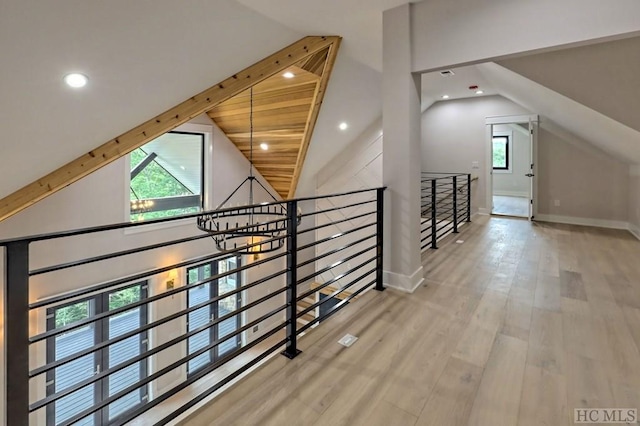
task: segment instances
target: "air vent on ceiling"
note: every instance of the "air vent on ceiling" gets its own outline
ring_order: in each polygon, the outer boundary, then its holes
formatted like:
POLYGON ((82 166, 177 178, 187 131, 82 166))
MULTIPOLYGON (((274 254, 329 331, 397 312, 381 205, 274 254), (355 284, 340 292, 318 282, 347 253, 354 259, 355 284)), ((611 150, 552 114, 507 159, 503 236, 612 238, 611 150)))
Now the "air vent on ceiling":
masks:
POLYGON ((455 73, 451 70, 442 70, 444 71, 440 71, 440 75, 444 77, 449 77, 455 75, 455 73))

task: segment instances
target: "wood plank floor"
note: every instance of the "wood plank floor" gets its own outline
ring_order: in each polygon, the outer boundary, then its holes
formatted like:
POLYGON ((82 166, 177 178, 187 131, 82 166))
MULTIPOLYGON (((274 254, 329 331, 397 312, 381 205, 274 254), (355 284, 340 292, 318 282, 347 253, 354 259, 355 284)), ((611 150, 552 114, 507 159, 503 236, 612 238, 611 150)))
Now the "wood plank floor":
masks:
POLYGON ((640 242, 624 231, 528 222, 515 219, 479 217, 460 234, 424 256, 426 284, 410 295, 392 291, 370 292, 300 340, 301 355, 291 361, 278 356, 181 423, 188 426, 211 425, 467 425, 573 425, 573 408, 640 407, 640 242), (350 349, 339 346, 337 340, 348 332, 360 338, 350 349))
POLYGON ((527 197, 504 196, 494 195, 493 198, 493 214, 506 215, 513 216, 528 217, 529 213, 529 198, 527 197))

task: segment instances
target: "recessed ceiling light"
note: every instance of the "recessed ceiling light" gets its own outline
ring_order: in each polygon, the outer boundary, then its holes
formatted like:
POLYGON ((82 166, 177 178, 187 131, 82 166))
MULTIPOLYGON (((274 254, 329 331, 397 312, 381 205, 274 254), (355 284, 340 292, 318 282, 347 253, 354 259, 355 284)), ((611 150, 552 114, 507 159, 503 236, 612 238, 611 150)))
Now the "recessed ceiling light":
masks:
POLYGON ((283 77, 288 78, 289 78, 289 79, 294 77, 295 75, 291 72, 285 72, 283 75, 283 77))
POLYGON ((339 127, 339 129, 344 131, 345 130, 348 128, 348 124, 345 122, 341 122, 343 123, 340 123, 338 127, 339 127))
POLYGON ((268 150, 269 147, 268 144, 263 142, 263 143, 260 144, 260 148, 265 151, 268 150))
POLYGON ((442 99, 449 99, 450 96, 448 95, 444 95, 443 94, 442 99))
POLYGON ((67 85, 73 88, 82 88, 87 84, 88 80, 88 76, 78 73, 71 73, 64 76, 64 80, 67 85))
POLYGON ((475 94, 480 95, 484 93, 482 90, 477 90, 475 93, 475 94))

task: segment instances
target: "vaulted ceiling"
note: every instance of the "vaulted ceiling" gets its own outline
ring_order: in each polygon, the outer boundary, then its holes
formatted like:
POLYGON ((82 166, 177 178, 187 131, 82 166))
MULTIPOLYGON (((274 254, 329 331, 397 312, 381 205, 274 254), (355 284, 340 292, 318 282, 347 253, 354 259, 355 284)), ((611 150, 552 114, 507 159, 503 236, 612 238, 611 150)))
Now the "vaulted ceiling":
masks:
POLYGON ((283 198, 293 197, 304 161, 329 75, 333 66, 337 45, 333 50, 329 47, 307 57, 295 64, 231 98, 210 110, 207 114, 252 163, 258 171, 283 198), (266 144, 268 150, 261 149, 260 144, 266 144))
POLYGON ((477 96, 474 91, 467 88, 471 85, 478 85, 487 95, 498 94, 542 116, 541 126, 554 133, 573 134, 583 141, 621 161, 633 164, 640 164, 640 121, 637 111, 640 105, 637 94, 640 90, 640 37, 611 41, 524 56, 500 61, 455 68, 453 77, 442 77, 438 71, 423 75, 423 110, 435 102, 447 102, 441 98, 446 94, 450 100, 477 96))
POLYGON ((229 136, 244 154, 250 156, 246 138, 252 133, 248 114, 251 104, 250 90, 254 90, 253 103, 255 108, 254 131, 272 143, 271 155, 253 155, 256 167, 283 198, 293 196, 297 184, 333 66, 335 62, 341 39, 336 36, 308 36, 290 45, 217 83, 213 86, 93 149, 85 154, 1 199, 0 204, 0 220, 5 219, 91 173, 105 166, 152 140, 204 113, 208 113, 229 136), (293 78, 286 78, 282 75, 287 71, 293 73, 293 78))

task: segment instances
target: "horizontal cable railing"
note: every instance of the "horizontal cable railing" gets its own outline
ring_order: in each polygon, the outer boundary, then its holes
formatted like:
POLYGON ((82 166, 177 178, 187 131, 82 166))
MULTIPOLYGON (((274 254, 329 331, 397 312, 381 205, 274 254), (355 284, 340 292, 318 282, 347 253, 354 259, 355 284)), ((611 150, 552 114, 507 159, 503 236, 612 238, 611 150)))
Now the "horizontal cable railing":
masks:
POLYGON ((452 233, 458 233, 458 229, 463 223, 471 221, 471 174, 465 174, 423 172, 421 176, 421 250, 437 249, 437 241, 452 233))
POLYGON ((278 350, 291 359, 299 353, 297 338, 347 305, 351 301, 372 287, 382 292, 383 203, 384 187, 338 194, 233 208, 135 224, 125 223, 0 241, 6 252, 5 279, 7 370, 7 414, 10 424, 57 425, 87 424, 122 425, 138 418, 146 424, 167 425, 278 350), (253 254, 250 249, 264 247, 271 240, 247 241, 244 246, 222 251, 208 237, 217 237, 224 242, 225 233, 240 235, 248 229, 268 229, 269 217, 262 223, 234 224, 225 228, 127 248, 107 242, 122 239, 124 229, 192 218, 230 217, 268 211, 271 206, 287 213, 270 222, 285 222, 285 230, 271 239, 283 241, 282 248, 253 254), (97 253, 83 243, 121 249, 97 253), (71 278, 80 282, 69 288, 59 285, 71 278), (152 258, 174 258, 143 267, 152 258), (98 271, 112 278, 93 279, 98 271), (66 255, 86 252, 90 257, 66 255), (133 265, 141 265, 139 272, 131 271, 133 265), (175 253, 193 253, 182 258, 175 253), (42 259, 59 259, 49 263, 42 259))

